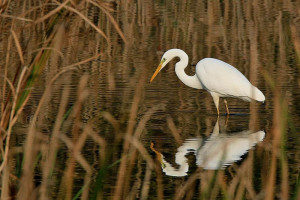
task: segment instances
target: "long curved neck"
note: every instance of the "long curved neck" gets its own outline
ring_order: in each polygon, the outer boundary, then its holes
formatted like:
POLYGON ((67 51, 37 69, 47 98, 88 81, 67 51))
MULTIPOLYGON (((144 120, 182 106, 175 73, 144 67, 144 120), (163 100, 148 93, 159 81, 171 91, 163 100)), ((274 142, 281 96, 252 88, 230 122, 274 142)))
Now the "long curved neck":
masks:
POLYGON ((188 55, 182 51, 178 56, 180 59, 180 61, 175 64, 175 71, 179 79, 186 85, 193 88, 199 89, 203 89, 203 87, 201 83, 196 74, 192 76, 187 75, 184 70, 187 67, 188 63, 188 55))

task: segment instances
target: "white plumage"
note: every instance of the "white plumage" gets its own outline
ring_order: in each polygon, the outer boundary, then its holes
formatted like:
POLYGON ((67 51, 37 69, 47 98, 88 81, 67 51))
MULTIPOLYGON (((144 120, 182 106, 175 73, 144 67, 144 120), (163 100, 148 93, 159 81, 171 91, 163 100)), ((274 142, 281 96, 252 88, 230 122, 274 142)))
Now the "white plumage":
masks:
POLYGON ((189 164, 188 160, 187 155, 193 153, 196 157, 196 162, 197 166, 206 169, 215 170, 226 167, 237 161, 241 160, 243 155, 250 149, 265 138, 265 132, 263 131, 254 132, 250 130, 245 130, 240 132, 228 133, 220 133, 219 121, 217 121, 213 130, 212 134, 207 138, 198 137, 186 139, 177 150, 177 152, 175 155, 175 162, 177 166, 176 168, 166 160, 163 154, 158 151, 154 148, 154 144, 152 142, 150 147, 153 152, 157 155, 157 158, 161 164, 163 172, 167 175, 171 176, 175 176, 179 177, 187 175, 189 170, 189 164))
MULTIPOLYGON (((180 80, 185 84, 190 87, 198 89, 204 89, 208 91, 212 96, 217 109, 218 114, 219 116, 219 97, 232 97, 239 98, 245 101, 258 100, 256 101, 265 102, 265 96, 259 89, 252 85, 244 75, 234 67, 229 64, 217 59, 211 58, 205 58, 199 61, 196 66, 196 74, 192 76, 187 75, 184 71, 188 64, 188 56, 183 50, 177 49, 171 49, 165 52, 157 69, 153 75, 150 81, 151 82, 162 68, 166 66, 167 63, 175 57, 179 57, 180 61, 175 64, 175 71, 180 80)), ((226 106, 227 114, 229 114, 229 112, 226 100, 224 100, 226 106)))

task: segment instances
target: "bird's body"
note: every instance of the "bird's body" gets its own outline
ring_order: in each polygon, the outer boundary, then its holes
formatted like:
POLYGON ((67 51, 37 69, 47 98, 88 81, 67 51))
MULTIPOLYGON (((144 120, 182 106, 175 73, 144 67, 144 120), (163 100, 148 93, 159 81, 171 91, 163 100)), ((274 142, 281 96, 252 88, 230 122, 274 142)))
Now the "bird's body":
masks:
MULTIPOLYGON (((171 60, 175 57, 179 57, 180 61, 175 64, 175 71, 179 79, 185 84, 190 87, 198 89, 204 89, 208 91, 212 96, 217 109, 219 116, 219 97, 232 97, 239 98, 245 101, 258 100, 256 101, 265 102, 265 97, 261 91, 251 84, 245 76, 239 71, 234 67, 229 64, 217 59, 211 58, 205 58, 199 61, 196 66, 196 74, 192 76, 187 75, 184 71, 188 64, 188 56, 183 50, 177 49, 169 49, 163 56, 161 62, 156 71, 152 76, 151 81, 152 81, 161 69, 171 60)), ((226 100, 224 100, 228 115, 229 112, 226 100)))
POLYGON ((158 160, 161 164, 163 172, 167 175, 180 177, 188 175, 189 167, 189 161, 186 156, 191 154, 191 153, 195 155, 196 162, 197 166, 205 169, 216 170, 224 168, 242 159, 242 157, 245 153, 259 142, 263 141, 265 137, 265 132, 263 131, 254 132, 251 130, 246 130, 239 132, 221 132, 220 129, 221 128, 226 130, 226 125, 221 127, 219 125, 219 121, 217 120, 212 133, 207 137, 196 137, 187 139, 179 146, 175 155, 175 162, 177 166, 176 168, 166 160, 164 155, 158 151, 154 148, 154 144, 151 142, 150 148, 156 155, 158 160))

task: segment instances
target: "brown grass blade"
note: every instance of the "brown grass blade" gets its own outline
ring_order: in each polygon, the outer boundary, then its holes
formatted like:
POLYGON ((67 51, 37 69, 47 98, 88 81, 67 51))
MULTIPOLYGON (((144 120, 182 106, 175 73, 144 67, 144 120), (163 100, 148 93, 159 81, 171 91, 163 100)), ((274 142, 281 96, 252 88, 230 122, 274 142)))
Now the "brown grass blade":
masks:
POLYGON ((183 141, 174 123, 173 119, 169 116, 167 118, 167 124, 169 128, 170 129, 173 136, 177 144, 182 144, 183 141))
MULTIPOLYGON (((53 169, 56 162, 55 161, 55 157, 59 147, 59 137, 61 125, 67 104, 70 93, 70 91, 69 87, 64 87, 64 88, 60 102, 59 107, 54 126, 53 131, 49 145, 49 148, 45 160, 43 168, 42 179, 40 190, 40 195, 42 200, 46 200, 48 197, 48 187, 49 185, 48 180, 51 180, 49 176, 50 176, 51 172, 53 169)), ((48 87, 45 93, 50 93, 50 87, 48 87)), ((57 79, 55 78, 54 78, 49 82, 54 82, 52 81, 57 79)), ((66 80, 69 77, 65 77, 66 80)), ((52 86, 52 84, 49 85, 52 86)))
POLYGON ((149 163, 146 168, 145 176, 144 179, 142 188, 141 193, 141 200, 149 199, 148 198, 150 186, 150 182, 152 170, 150 166, 149 167, 149 163))
POLYGON ((33 22, 36 24, 44 21, 57 13, 62 9, 64 8, 64 6, 70 2, 70 0, 66 0, 65 2, 61 4, 59 2, 59 6, 42 17, 35 21, 33 22))
POLYGON ((30 54, 43 51, 44 50, 50 50, 54 51, 59 54, 62 58, 64 57, 63 53, 56 48, 48 47, 41 47, 43 48, 39 48, 34 50, 30 52, 27 53, 30 54))
POLYGON ((27 67, 24 67, 21 73, 20 77, 16 90, 13 102, 13 105, 10 113, 9 114, 9 125, 7 131, 6 142, 5 149, 4 153, 3 160, 0 166, 0 172, 1 172, 7 163, 8 156, 10 143, 10 139, 12 130, 12 128, 17 119, 18 115, 15 115, 15 108, 17 103, 17 99, 19 94, 21 82, 22 82, 24 77, 27 70, 27 67))
POLYGON ((15 32, 12 30, 11 31, 12 35, 14 39, 16 47, 17 47, 18 54, 19 54, 20 60, 22 64, 23 66, 24 64, 24 59, 22 49, 19 41, 17 37, 15 32))
POLYGON ((33 20, 21 17, 17 17, 12 15, 0 14, 0 17, 4 17, 20 20, 22 21, 33 22, 33 20))
MULTIPOLYGON (((63 7, 70 11, 75 13, 86 22, 95 30, 109 42, 110 42, 110 40, 105 33, 94 24, 85 16, 82 13, 75 9, 71 7, 64 4, 63 3, 63 7)), ((62 4, 57 1, 54 0, 57 4, 62 5, 62 4)))
POLYGON ((71 68, 76 66, 81 65, 96 59, 97 58, 101 55, 103 54, 100 53, 98 54, 97 54, 89 58, 79 62, 66 66, 66 68, 71 68))
POLYGON ((141 156, 146 160, 149 165, 150 169, 154 169, 155 164, 152 158, 149 154, 145 147, 141 144, 141 142, 134 137, 128 136, 126 136, 125 139, 126 140, 131 144, 139 151, 141 156))
MULTIPOLYGON (((130 111, 130 115, 129 118, 125 137, 132 137, 133 132, 136 121, 137 114, 139 103, 141 99, 141 95, 142 89, 144 85, 144 78, 142 75, 136 87, 130 111)), ((116 200, 120 199, 122 197, 123 185, 125 178, 125 173, 127 170, 127 161, 126 159, 122 159, 118 171, 118 176, 116 185, 113 199, 116 200)), ((122 156, 120 157, 126 157, 130 146, 130 142, 128 140, 124 140, 122 156)))
POLYGON ((99 4, 98 4, 92 0, 88 0, 86 1, 96 6, 102 10, 106 15, 117 31, 125 43, 129 43, 128 42, 125 37, 117 22, 116 21, 113 16, 109 13, 108 9, 105 6, 104 7, 100 1, 99 4))

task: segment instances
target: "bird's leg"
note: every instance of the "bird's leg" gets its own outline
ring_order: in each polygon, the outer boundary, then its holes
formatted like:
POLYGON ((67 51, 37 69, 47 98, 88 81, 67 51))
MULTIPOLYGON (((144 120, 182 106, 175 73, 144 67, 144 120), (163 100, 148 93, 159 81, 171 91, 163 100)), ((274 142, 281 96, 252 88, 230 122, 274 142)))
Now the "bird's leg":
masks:
POLYGON ((225 107, 226 107, 227 115, 229 115, 230 114, 227 103, 226 99, 224 99, 225 107))
POLYGON ((227 130, 228 118, 229 120, 229 115, 226 115, 225 126, 227 130))
POLYGON ((217 111, 218 117, 220 115, 219 110, 219 95, 217 93, 211 92, 210 92, 212 96, 214 102, 217 109, 217 111))
POLYGON ((215 125, 213 129, 213 131, 211 135, 212 136, 218 136, 220 132, 219 119, 219 115, 215 125))

